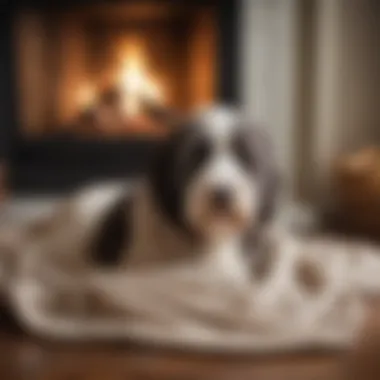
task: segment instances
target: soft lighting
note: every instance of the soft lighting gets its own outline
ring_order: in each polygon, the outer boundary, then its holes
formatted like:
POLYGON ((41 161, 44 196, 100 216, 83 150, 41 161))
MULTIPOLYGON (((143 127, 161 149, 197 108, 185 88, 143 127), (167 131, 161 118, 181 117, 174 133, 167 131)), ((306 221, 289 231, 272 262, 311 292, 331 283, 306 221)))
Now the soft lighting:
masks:
MULTIPOLYGON (((126 119, 133 117, 135 118, 143 115, 143 108, 146 103, 162 104, 164 99, 162 87, 158 82, 156 77, 153 76, 148 67, 147 60, 147 55, 140 40, 128 40, 118 45, 119 62, 118 67, 113 78, 111 88, 119 91, 120 99, 120 103, 111 105, 111 107, 121 107, 122 117, 126 119)), ((103 104, 98 104, 98 94, 101 97, 94 85, 88 82, 83 82, 78 89, 77 96, 77 104, 82 111, 92 108, 96 109, 103 104)), ((119 112, 117 108, 113 108, 115 112, 119 112)))
POLYGON ((162 102, 162 90, 158 83, 152 76, 147 68, 144 55, 141 47, 132 44, 124 51, 124 56, 122 60, 119 81, 122 93, 123 103, 125 111, 128 116, 135 116, 141 113, 143 105, 145 101, 158 102, 162 102))

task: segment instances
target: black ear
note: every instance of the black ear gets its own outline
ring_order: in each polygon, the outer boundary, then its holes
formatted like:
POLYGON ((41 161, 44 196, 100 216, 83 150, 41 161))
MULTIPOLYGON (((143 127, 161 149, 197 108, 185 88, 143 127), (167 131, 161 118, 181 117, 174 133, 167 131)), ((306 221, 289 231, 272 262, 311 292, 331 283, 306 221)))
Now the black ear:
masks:
POLYGON ((279 166, 276 158, 274 146, 271 135, 266 130, 253 127, 251 130, 251 141, 256 157, 258 173, 260 177, 261 193, 259 217, 260 226, 264 226, 272 220, 275 214, 277 207, 281 185, 279 166))
POLYGON ((182 209, 184 184, 182 180, 179 165, 179 160, 180 154, 183 148, 183 143, 186 138, 187 130, 185 127, 178 125, 175 130, 170 133, 165 139, 160 142, 154 155, 149 169, 147 178, 149 185, 152 190, 152 195, 160 211, 174 223, 184 228, 183 207, 182 209))
POLYGON ((116 200, 114 204, 108 209, 100 222, 98 227, 90 244, 89 249, 91 260, 95 263, 102 266, 117 266, 125 257, 123 255, 127 253, 132 237, 132 212, 133 198, 124 196, 121 198, 116 200))
POLYGON ((268 167, 264 177, 263 183, 262 204, 260 212, 260 224, 265 225, 271 221, 276 213, 279 196, 281 185, 280 175, 277 168, 273 166, 272 167, 268 167))
POLYGON ((243 241, 248 257, 253 258, 252 253, 257 252, 257 248, 265 239, 265 229, 273 219, 277 210, 277 204, 279 200, 279 195, 281 188, 281 182, 280 173, 271 136, 263 129, 257 128, 251 125, 247 130, 246 142, 250 144, 250 148, 254 157, 255 164, 254 166, 255 174, 258 175, 260 186, 260 194, 258 216, 257 220, 253 228, 249 229, 246 234, 243 241))

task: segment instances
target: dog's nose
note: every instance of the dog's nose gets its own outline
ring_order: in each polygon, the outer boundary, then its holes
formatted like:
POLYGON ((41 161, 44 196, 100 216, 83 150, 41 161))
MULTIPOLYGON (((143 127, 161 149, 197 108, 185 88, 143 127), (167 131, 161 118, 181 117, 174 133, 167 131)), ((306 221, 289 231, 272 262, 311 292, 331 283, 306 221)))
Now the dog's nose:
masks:
POLYGON ((213 208, 220 211, 224 211, 228 210, 231 206, 232 200, 232 192, 230 188, 226 187, 219 187, 214 189, 211 193, 210 198, 211 203, 213 208))

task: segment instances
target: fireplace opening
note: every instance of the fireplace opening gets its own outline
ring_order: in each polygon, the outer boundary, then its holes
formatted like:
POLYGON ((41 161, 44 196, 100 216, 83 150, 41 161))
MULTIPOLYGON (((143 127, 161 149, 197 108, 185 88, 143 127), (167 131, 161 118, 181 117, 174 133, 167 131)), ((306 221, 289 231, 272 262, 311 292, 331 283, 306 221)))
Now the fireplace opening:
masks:
POLYGON ((17 15, 16 26, 17 101, 22 135, 26 137, 46 137, 63 135, 78 138, 96 137, 107 138, 122 138, 140 135, 161 136, 165 130, 150 117, 146 106, 171 107, 181 111, 187 111, 211 102, 215 97, 217 70, 216 16, 214 5, 209 3, 198 5, 177 5, 173 2, 115 2, 88 5, 56 11, 48 10, 24 10, 17 15))
POLYGON ((3 103, 0 154, 5 158, 9 174, 8 183, 14 194, 63 194, 87 183, 139 177, 147 168, 151 158, 167 130, 150 117, 151 106, 167 106, 183 112, 214 102, 239 103, 240 29, 241 0, 64 0, 53 2, 49 0, 13 0, 0 16, 4 39, 0 39, 1 71, 0 91, 5 94, 3 103))

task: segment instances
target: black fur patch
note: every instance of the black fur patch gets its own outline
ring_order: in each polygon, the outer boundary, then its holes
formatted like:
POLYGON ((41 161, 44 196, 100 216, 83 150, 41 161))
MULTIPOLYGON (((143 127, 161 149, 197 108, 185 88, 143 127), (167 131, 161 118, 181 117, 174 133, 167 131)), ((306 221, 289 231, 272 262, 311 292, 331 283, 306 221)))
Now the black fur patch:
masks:
POLYGON ((254 150, 252 148, 250 139, 247 139, 247 136, 238 129, 238 132, 233 136, 231 148, 239 163, 251 174, 255 169, 257 164, 254 150))
POLYGON ((270 136, 263 130, 252 125, 241 129, 240 144, 235 147, 236 151, 246 162, 246 167, 250 166, 255 175, 259 178, 261 189, 261 193, 259 217, 259 225, 263 226, 271 221, 276 211, 276 206, 279 190, 280 192, 280 178, 276 160, 275 162, 274 149, 270 136))
POLYGON ((212 154, 212 147, 210 141, 203 136, 198 136, 194 138, 186 152, 186 162, 182 164, 182 169, 183 173, 187 179, 193 176, 205 162, 209 159, 212 154))
POLYGON ((148 174, 148 180, 153 191, 153 195, 158 206, 164 215, 175 225, 188 232, 189 232, 183 213, 183 209, 184 199, 183 201, 184 190, 190 175, 189 170, 180 164, 180 158, 183 153, 184 148, 191 132, 191 127, 179 126, 175 132, 159 145, 148 174))
POLYGON ((116 266, 124 259, 123 255, 126 252, 131 241, 132 233, 132 199, 129 197, 123 197, 117 200, 115 204, 107 211, 106 215, 104 215, 98 230, 96 232, 90 248, 91 259, 98 265, 105 266, 116 266))

